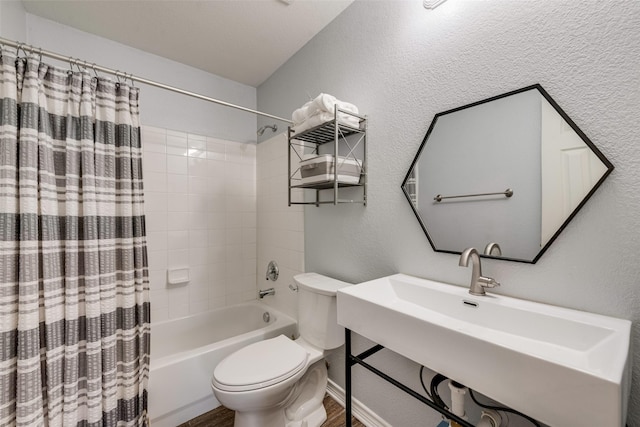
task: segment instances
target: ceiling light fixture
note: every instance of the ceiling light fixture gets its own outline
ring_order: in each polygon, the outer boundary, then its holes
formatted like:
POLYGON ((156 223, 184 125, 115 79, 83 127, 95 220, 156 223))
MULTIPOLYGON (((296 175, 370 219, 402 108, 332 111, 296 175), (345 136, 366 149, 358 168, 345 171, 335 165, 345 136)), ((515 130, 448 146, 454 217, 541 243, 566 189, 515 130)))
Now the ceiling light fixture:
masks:
POLYGON ((434 9, 446 1, 447 0, 423 0, 423 4, 424 8, 430 10, 434 9))

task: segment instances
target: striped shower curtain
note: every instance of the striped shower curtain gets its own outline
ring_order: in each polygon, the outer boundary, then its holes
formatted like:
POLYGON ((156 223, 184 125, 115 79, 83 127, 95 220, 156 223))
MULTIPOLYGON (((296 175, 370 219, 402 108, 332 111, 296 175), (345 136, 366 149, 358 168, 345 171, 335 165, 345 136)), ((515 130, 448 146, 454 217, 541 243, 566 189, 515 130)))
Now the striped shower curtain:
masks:
POLYGON ((15 49, 1 47, 0 79, 0 426, 142 426, 146 424, 147 384, 149 365, 149 316, 147 260, 143 210, 138 95, 136 88, 92 76, 86 71, 72 71, 47 65, 37 56, 16 59, 15 49))

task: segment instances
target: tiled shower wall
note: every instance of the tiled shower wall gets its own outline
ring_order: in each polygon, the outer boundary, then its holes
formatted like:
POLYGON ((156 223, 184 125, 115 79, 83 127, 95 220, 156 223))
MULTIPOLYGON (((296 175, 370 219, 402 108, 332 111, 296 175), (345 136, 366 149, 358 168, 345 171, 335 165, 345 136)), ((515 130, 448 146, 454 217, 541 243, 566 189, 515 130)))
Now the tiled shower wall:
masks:
MULTIPOLYGON (((275 296, 266 296, 264 302, 296 318, 297 305, 296 294, 288 286, 293 283, 293 276, 304 271, 304 224, 303 209, 300 205, 288 207, 287 190, 287 140, 284 132, 257 145, 258 229, 258 269, 257 284, 260 289, 274 287, 276 291, 275 296), (269 260, 276 260, 280 269, 280 276, 276 282, 266 281, 265 276, 269 260)), ((291 161, 297 168, 297 158, 291 161)))
POLYGON ((151 313, 152 322, 180 317, 256 298, 257 225, 256 218, 256 146, 143 125, 142 130, 145 206, 149 257, 151 313), (172 285, 167 284, 167 269, 189 267, 191 279, 188 284, 172 285))

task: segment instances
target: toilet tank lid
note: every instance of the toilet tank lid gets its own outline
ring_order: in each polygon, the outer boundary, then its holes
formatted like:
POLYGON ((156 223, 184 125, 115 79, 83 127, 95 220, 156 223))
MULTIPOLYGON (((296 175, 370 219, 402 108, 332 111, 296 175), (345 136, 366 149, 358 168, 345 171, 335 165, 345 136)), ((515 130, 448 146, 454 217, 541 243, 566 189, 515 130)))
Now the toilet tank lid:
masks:
POLYGON ((294 276, 294 280, 299 287, 320 294, 330 296, 335 296, 338 289, 348 286, 351 286, 351 284, 332 278, 315 273, 305 273, 294 276))

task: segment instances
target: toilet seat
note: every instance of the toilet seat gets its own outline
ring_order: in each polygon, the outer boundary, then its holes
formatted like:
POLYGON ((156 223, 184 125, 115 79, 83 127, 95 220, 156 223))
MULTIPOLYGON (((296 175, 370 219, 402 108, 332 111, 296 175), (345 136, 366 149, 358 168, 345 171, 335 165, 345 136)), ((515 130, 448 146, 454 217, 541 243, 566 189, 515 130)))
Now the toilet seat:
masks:
POLYGON ((215 387, 221 390, 233 392, 247 391, 261 389, 283 381, 297 374, 307 366, 308 354, 306 350, 285 336, 281 336, 251 344, 232 354, 219 363, 215 369, 212 382, 215 387))

